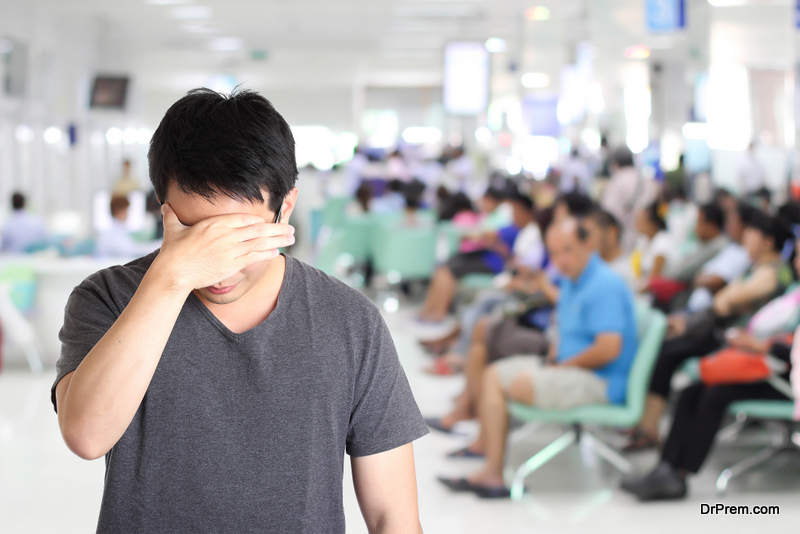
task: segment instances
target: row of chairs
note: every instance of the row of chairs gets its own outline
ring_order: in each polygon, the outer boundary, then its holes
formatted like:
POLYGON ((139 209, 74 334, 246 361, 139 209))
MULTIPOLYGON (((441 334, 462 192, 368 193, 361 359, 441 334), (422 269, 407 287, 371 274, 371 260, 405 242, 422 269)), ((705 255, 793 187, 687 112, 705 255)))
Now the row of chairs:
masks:
MULTIPOLYGON (((508 407, 511 416, 529 425, 545 423, 558 423, 569 427, 568 431, 522 464, 511 476, 511 499, 519 500, 523 496, 525 478, 570 446, 582 442, 594 450, 599 457, 626 474, 632 471, 631 463, 596 435, 588 431, 585 427, 608 427, 628 429, 636 425, 642 416, 650 377, 658 356, 667 326, 664 314, 643 302, 637 302, 636 313, 639 338, 639 345, 629 377, 625 404, 619 406, 609 405, 584 406, 568 410, 544 410, 513 402, 508 407)), ((777 430, 773 432, 771 445, 725 469, 717 478, 716 488, 719 495, 723 496, 731 479, 751 470, 782 452, 800 450, 800 434, 794 432, 792 419, 793 401, 761 400, 733 402, 728 411, 735 416, 735 423, 720 433, 720 441, 731 441, 744 426, 745 422, 752 420, 779 422, 777 430)), ((777 378, 774 386, 792 399, 791 386, 777 378)))

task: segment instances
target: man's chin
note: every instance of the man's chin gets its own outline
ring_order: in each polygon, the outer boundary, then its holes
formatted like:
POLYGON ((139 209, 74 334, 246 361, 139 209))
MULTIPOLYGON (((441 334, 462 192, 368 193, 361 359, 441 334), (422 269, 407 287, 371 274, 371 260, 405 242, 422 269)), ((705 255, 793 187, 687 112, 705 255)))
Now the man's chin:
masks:
POLYGON ((204 299, 214 304, 221 305, 232 303, 238 300, 242 295, 238 287, 229 293, 223 294, 217 294, 213 293, 204 287, 203 289, 197 290, 204 299))

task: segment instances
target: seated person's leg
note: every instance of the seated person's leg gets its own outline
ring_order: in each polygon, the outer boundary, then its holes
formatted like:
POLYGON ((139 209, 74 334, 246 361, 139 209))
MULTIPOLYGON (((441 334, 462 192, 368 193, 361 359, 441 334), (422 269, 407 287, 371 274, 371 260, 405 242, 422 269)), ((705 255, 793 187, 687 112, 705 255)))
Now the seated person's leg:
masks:
POLYGON ((694 357, 705 355, 719 348, 720 343, 712 337, 705 339, 696 339, 689 336, 682 336, 672 339, 666 340, 662 346, 652 376, 644 414, 639 426, 643 435, 651 441, 658 441, 658 426, 671 390, 671 382, 674 375, 687 360, 694 357))
POLYGON ((520 325, 517 316, 502 318, 486 339, 488 355, 488 363, 493 363, 502 359, 517 355, 534 355, 543 357, 547 354, 549 344, 544 332, 535 328, 520 325))
POLYGON ((637 495, 641 500, 655 500, 681 498, 686 495, 685 475, 698 472, 711 450, 727 409, 732 402, 740 400, 767 399, 787 399, 784 395, 766 383, 762 382, 753 384, 741 384, 718 386, 706 386, 699 382, 686 388, 679 397, 673 422, 662 453, 661 461, 656 468, 647 475, 637 480, 629 480, 623 487, 637 495))

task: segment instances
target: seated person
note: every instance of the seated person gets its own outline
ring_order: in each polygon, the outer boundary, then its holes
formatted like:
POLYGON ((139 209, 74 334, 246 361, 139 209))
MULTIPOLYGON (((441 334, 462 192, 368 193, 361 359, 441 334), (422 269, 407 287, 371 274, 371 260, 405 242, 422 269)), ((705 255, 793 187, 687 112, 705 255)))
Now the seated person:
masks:
POLYGON ((478 439, 466 449, 473 455, 485 454, 486 462, 482 469, 468 478, 458 479, 439 478, 441 482, 454 490, 471 491, 482 497, 506 497, 510 494, 504 485, 503 474, 508 423, 507 402, 511 400, 546 409, 567 409, 583 405, 624 402, 628 373, 637 349, 637 333, 632 293, 623 280, 607 266, 589 246, 585 229, 573 218, 550 226, 547 235, 547 245, 551 259, 563 276, 556 312, 559 332, 558 342, 552 344, 545 364, 540 356, 521 356, 505 359, 489 366, 483 375, 479 409, 481 429, 478 439))
POLYGON ((374 213, 383 213, 387 214, 396 213, 400 213, 405 207, 405 198, 402 192, 404 184, 400 179, 393 179, 388 182, 386 191, 383 195, 371 199, 370 206, 370 211, 374 213))
POLYGON ((435 271, 423 305, 417 320, 418 339, 436 339, 445 336, 454 329, 455 321, 446 319, 457 291, 459 280, 469 274, 497 274, 503 271, 505 264, 512 256, 514 244, 521 229, 531 224, 535 224, 535 213, 532 200, 524 195, 517 194, 507 200, 513 209, 513 224, 496 231, 486 232, 478 238, 477 251, 457 253, 435 271))
POLYGON ((676 263, 677 257, 676 251, 677 247, 667 230, 666 223, 659 204, 655 202, 638 211, 636 217, 636 226, 639 236, 634 254, 638 261, 640 286, 642 290, 646 290, 652 278, 659 277, 676 263))
MULTIPOLYGON (((497 319, 484 316, 477 320, 472 339, 466 352, 466 385, 464 390, 455 400, 455 408, 442 418, 428 420, 430 427, 449 433, 457 422, 474 418, 477 412, 481 376, 486 366, 491 363, 518 354, 545 354, 550 346, 543 325, 537 321, 549 307, 542 306, 524 311, 520 314, 510 315, 497 319)), ((612 215, 598 208, 580 224, 586 231, 586 244, 592 251, 599 252, 601 258, 631 287, 632 279, 628 261, 621 261, 620 229, 612 215), (625 268, 628 268, 629 279, 624 279, 625 268)), ((529 281, 519 279, 514 289, 530 295, 539 294, 547 299, 550 306, 557 304, 559 289, 549 279, 544 271, 539 270, 529 281)))
POLYGON ((112 217, 111 225, 98 235, 95 247, 95 257, 112 257, 133 258, 150 253, 155 250, 156 246, 134 242, 126 225, 130 203, 125 196, 112 196, 110 203, 110 210, 112 217))
POLYGON ((45 226, 40 218, 25 210, 26 199, 23 194, 16 192, 11 197, 12 213, 5 223, 0 238, 0 252, 11 253, 25 253, 33 247, 47 244, 48 235, 45 226))
MULTIPOLYGON (((709 386, 700 381, 683 390, 678 399, 672 424, 661 453, 660 461, 654 469, 643 477, 630 477, 623 481, 622 488, 638 497, 642 501, 681 499, 687 495, 687 475, 698 473, 712 448, 718 431, 731 402, 747 400, 788 400, 787 396, 766 381, 709 386)), ((790 359, 790 346, 783 341, 773 343, 756 340, 744 335, 732 340, 732 345, 759 353, 766 352, 788 364, 790 359)), ((788 381, 790 375, 788 370, 780 377, 788 381)))
POLYGON ((713 295, 730 282, 743 276, 752 263, 748 251, 741 245, 744 231, 744 222, 754 210, 751 206, 741 203, 733 208, 725 211, 725 232, 729 242, 723 249, 703 266, 694 278, 691 285, 691 290, 686 307, 689 312, 699 312, 710 308, 713 303, 713 295))
POLYGON ((671 308, 684 304, 687 298, 686 291, 689 287, 689 283, 695 278, 705 264, 725 248, 728 243, 728 239, 723 232, 724 226, 724 211, 716 204, 711 203, 700 206, 697 212, 694 229, 696 241, 691 244, 691 249, 685 253, 680 254, 670 266, 664 269, 661 277, 652 277, 648 288, 655 298, 657 303, 666 308, 671 308))
POLYGON ((596 205, 587 195, 576 192, 568 192, 557 197, 553 204, 553 222, 557 222, 570 217, 582 218, 586 216, 595 209, 596 205))
POLYGON ((696 246, 687 253, 680 256, 679 260, 663 271, 664 277, 682 282, 690 283, 706 263, 723 250, 730 241, 724 233, 725 221, 725 214, 721 207, 714 203, 708 203, 699 207, 695 226, 696 246))
POLYGON ((695 314, 673 314, 668 319, 669 329, 654 369, 644 414, 626 449, 635 450, 658 446, 658 425, 671 389, 671 381, 674 374, 689 358, 706 355, 719 349, 723 343, 722 331, 728 327, 746 323, 753 314, 766 303, 783 293, 793 279, 790 267, 781 260, 780 252, 791 235, 789 229, 778 219, 756 210, 747 218, 743 242, 754 264, 742 278, 727 285, 715 295, 712 310, 695 314))

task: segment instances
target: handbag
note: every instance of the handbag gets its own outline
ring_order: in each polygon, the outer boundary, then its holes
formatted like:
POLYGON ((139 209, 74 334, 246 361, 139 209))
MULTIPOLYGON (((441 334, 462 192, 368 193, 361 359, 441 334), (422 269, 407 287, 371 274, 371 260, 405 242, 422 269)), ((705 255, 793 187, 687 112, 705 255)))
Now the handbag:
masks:
POLYGON ((699 370, 700 380, 707 386, 750 383, 764 381, 786 372, 788 365, 781 360, 769 354, 752 352, 747 350, 733 347, 728 347, 708 356, 701 358, 699 362, 699 370))

